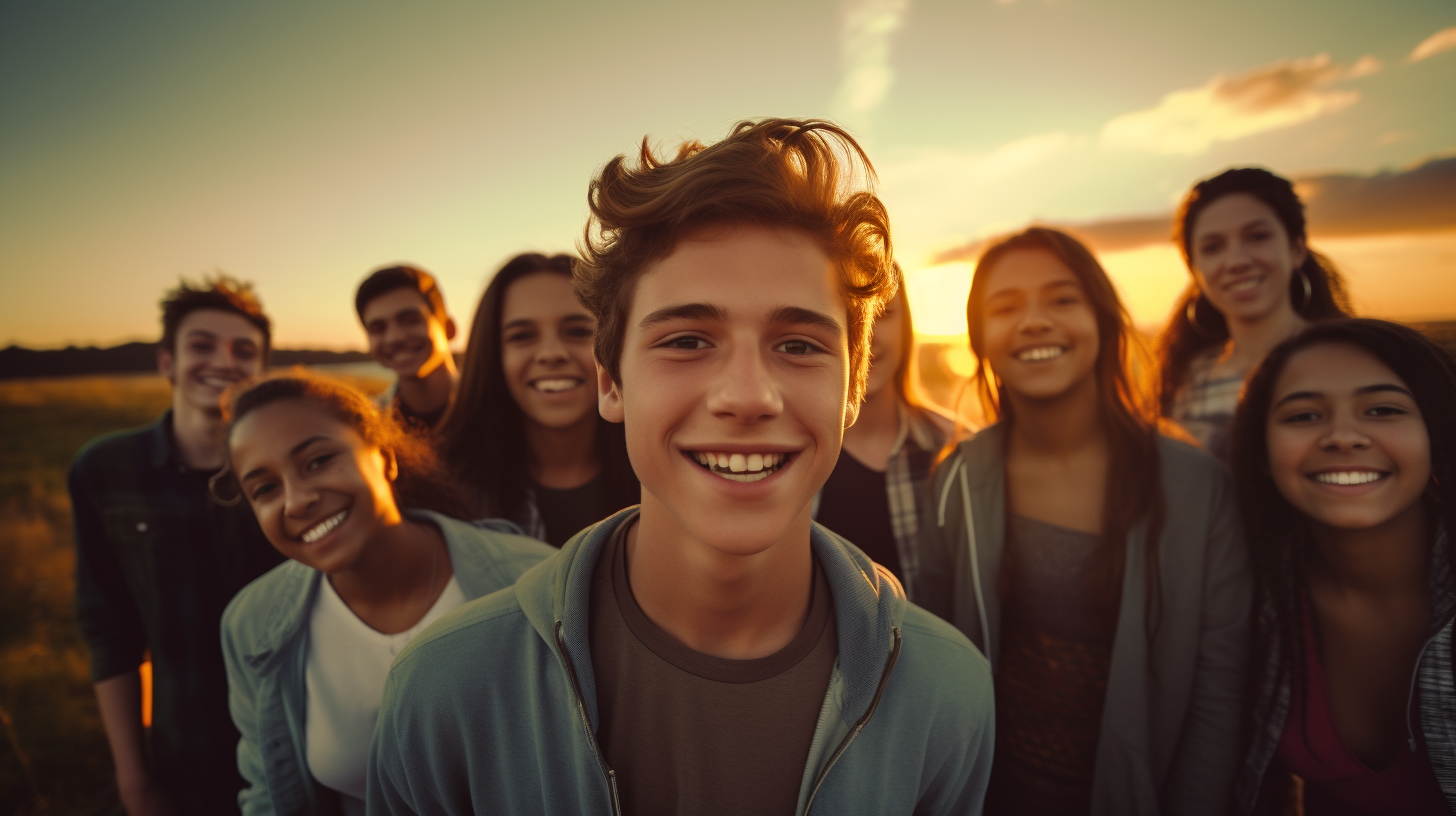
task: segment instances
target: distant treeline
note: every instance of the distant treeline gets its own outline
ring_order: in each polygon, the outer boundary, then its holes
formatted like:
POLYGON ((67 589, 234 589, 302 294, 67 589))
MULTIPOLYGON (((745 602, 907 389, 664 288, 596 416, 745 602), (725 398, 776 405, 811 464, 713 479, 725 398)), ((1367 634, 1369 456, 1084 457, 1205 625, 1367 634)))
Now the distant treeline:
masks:
MULTIPOLYGON (((157 371, 156 343, 132 342, 108 348, 86 347, 71 347, 53 350, 34 350, 13 345, 0 351, 0 380, 75 375, 157 371)), ((339 352, 335 351, 274 349, 269 360, 271 366, 312 365, 368 362, 371 358, 362 351, 339 352)))
MULTIPOLYGON (((75 375, 156 371, 156 343, 133 342, 108 348, 86 347, 71 347, 55 350, 34 350, 13 345, 0 351, 0 380, 75 375)), ((275 348, 270 355, 270 366, 277 367, 370 362, 371 358, 363 351, 288 350, 275 348)), ((1456 357, 1456 321, 1410 323, 1456 357)))

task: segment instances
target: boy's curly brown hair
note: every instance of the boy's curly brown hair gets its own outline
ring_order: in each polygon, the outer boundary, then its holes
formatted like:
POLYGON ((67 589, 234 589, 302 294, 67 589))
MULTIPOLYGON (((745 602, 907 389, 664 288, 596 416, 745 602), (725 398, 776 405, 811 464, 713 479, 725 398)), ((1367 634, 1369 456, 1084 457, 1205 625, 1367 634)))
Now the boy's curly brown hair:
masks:
POLYGON ((868 366, 869 335, 877 315, 896 292, 888 214, 872 190, 876 177, 868 157, 846 130, 823 120, 766 119, 740 121, 726 138, 708 147, 697 141, 684 142, 671 160, 657 158, 645 137, 634 168, 623 154, 609 161, 589 186, 590 214, 573 283, 578 297, 599 323, 593 346, 596 357, 619 385, 623 340, 636 280, 653 263, 667 256, 682 238, 709 226, 744 224, 798 230, 816 241, 836 266, 848 309, 849 399, 856 403, 862 398, 868 366))

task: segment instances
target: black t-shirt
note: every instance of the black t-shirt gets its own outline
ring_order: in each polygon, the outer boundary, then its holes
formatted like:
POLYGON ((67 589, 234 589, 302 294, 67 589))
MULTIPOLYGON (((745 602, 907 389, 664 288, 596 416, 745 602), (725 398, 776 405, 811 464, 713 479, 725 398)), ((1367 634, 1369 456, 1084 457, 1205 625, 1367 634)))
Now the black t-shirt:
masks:
POLYGON ((604 512, 605 499, 601 473, 584 484, 575 488, 559 489, 544 487, 538 484, 533 486, 537 510, 540 514, 546 530, 546 541, 553 546, 560 547, 574 535, 586 527, 599 521, 615 509, 604 512))
POLYGON ((822 490, 816 520, 860 548, 874 561, 890 570, 898 579, 903 580, 902 568, 892 527, 884 472, 873 470, 842 450, 835 468, 822 490))

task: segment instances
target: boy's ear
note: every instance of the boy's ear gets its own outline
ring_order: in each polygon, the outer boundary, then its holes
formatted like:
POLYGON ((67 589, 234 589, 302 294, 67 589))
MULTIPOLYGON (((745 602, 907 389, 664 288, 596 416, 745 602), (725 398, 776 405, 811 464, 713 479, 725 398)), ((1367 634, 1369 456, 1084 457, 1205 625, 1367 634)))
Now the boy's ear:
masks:
POLYGON ((157 349, 157 363, 159 372, 171 383, 175 385, 175 374, 174 369, 175 357, 171 349, 166 348, 165 346, 159 345, 157 349))
POLYGON ((844 427, 846 430, 856 422, 859 414, 862 403, 860 402, 846 403, 844 418, 844 427))
POLYGON ((624 408, 620 388, 603 365, 598 360, 595 364, 598 391, 599 411, 602 417, 610 422, 619 423, 624 422, 624 408))

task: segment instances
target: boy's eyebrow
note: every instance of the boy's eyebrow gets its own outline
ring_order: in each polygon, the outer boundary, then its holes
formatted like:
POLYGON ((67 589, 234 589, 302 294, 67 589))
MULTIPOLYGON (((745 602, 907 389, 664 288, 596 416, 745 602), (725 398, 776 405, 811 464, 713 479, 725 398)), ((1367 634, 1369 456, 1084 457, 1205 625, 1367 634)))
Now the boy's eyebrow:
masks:
POLYGON ((716 305, 701 303, 689 303, 665 307, 654 311, 645 316, 639 323, 639 329, 648 329, 659 324, 674 320, 707 320, 726 321, 727 317, 726 311, 716 305))
POLYGON ((770 323, 777 324, 793 324, 815 326, 831 332, 837 337, 843 333, 843 328, 839 322, 830 316, 820 312, 796 306, 780 306, 770 316, 770 323))

